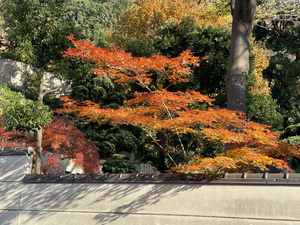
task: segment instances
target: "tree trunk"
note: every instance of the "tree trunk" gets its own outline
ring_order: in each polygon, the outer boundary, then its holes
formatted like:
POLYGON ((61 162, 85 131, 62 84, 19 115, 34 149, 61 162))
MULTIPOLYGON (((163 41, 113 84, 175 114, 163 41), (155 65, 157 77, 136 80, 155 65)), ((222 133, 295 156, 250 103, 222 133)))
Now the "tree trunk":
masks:
POLYGON ((36 174, 40 174, 41 172, 41 164, 42 148, 42 128, 38 128, 37 130, 36 128, 36 145, 35 149, 36 153, 35 168, 35 172, 36 174))
MULTIPOLYGON (((166 166, 165 159, 166 155, 164 150, 158 147, 157 149, 158 153, 157 155, 158 159, 158 163, 157 168, 159 171, 163 172, 168 169, 167 164, 166 166)), ((157 132, 157 137, 159 145, 163 147, 164 149, 166 146, 167 140, 166 135, 162 132, 157 132)))
MULTIPOLYGON (((35 168, 35 172, 36 174, 40 174, 41 173, 41 169, 42 147, 42 127, 40 127, 35 129, 36 135, 36 144, 35 149, 36 153, 35 168)), ((39 90, 38 101, 42 103, 43 103, 44 92, 43 89, 43 82, 44 84, 43 76, 40 83, 39 90)))
POLYGON ((233 17, 231 42, 230 57, 229 65, 226 78, 227 92, 227 109, 231 110, 240 111, 247 113, 246 100, 246 84, 249 68, 249 46, 255 12, 257 4, 257 0, 231 0, 231 12, 233 17))

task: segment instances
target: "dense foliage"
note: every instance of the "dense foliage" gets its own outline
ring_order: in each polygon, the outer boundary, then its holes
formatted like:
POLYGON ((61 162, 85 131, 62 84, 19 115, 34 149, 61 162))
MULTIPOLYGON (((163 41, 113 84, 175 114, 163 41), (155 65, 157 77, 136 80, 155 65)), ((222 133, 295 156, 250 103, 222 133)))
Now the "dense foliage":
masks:
POLYGON ((282 126, 284 131, 281 137, 288 141, 289 136, 292 143, 299 143, 299 133, 295 132, 291 132, 292 130, 296 131, 300 121, 300 60, 299 62, 300 56, 299 46, 300 40, 300 22, 273 20, 270 26, 273 29, 266 29, 259 27, 255 30, 255 35, 260 39, 265 41, 268 48, 274 51, 274 53, 270 60, 270 65, 264 72, 264 76, 269 80, 272 85, 271 86, 272 97, 277 100, 277 102, 280 106, 277 112, 281 113, 283 120, 282 126))
MULTIPOLYGON (((76 113, 81 117, 87 118, 87 121, 102 122, 110 122, 116 124, 131 124, 144 130, 152 139, 154 145, 162 150, 171 160, 177 172, 211 172, 228 170, 235 171, 242 171, 257 168, 265 169, 268 164, 282 169, 287 167, 286 162, 265 155, 267 149, 272 149, 278 146, 276 136, 264 126, 243 119, 232 111, 211 109, 203 110, 191 107, 194 103, 211 102, 210 98, 195 91, 175 92, 166 90, 173 84, 188 81, 188 75, 191 71, 189 65, 198 65, 198 58, 193 56, 188 50, 173 58, 166 58, 162 56, 153 54, 151 58, 141 57, 133 57, 128 53, 114 49, 108 50, 93 46, 90 42, 77 41, 71 34, 70 39, 76 48, 69 48, 64 55, 76 59, 82 58, 97 64, 97 68, 93 69, 98 76, 107 75, 117 83, 136 83, 142 88, 144 92, 136 92, 134 98, 124 103, 126 107, 114 110, 102 108, 90 101, 77 103, 67 98, 62 99, 66 102, 60 113, 76 113), (229 151, 219 154, 214 158, 201 158, 197 156, 190 158, 181 140, 181 136, 188 133, 204 135, 206 139, 218 143, 235 143, 235 147, 229 151), (169 140, 168 132, 178 136, 179 146, 171 146, 169 140), (171 154, 181 152, 184 160, 175 161, 171 154), (239 129, 238 133, 228 130, 228 126, 233 126, 239 129), (158 133, 163 133, 163 137, 159 140, 158 133)), ((297 155, 293 148, 289 154, 297 155)))
MULTIPOLYGON (((220 28, 213 28, 212 26, 204 27, 199 26, 189 18, 183 19, 179 24, 173 20, 167 21, 161 28, 156 37, 154 37, 153 43, 149 43, 145 37, 133 38, 126 43, 126 51, 130 52, 135 56, 150 56, 154 53, 162 54, 167 57, 176 57, 183 51, 189 49, 193 52, 195 56, 203 57, 207 54, 210 58, 199 62, 200 66, 193 68, 193 73, 190 77, 189 82, 177 85, 172 89, 177 90, 193 89, 214 98, 214 106, 222 108, 226 107, 226 93, 225 76, 229 62, 230 42, 230 33, 228 29, 220 28)), ((268 81, 262 77, 262 71, 268 67, 269 60, 266 54, 266 49, 259 45, 253 43, 251 51, 250 72, 247 85, 247 96, 248 116, 253 121, 271 125, 276 129, 281 128, 282 118, 277 111, 278 104, 272 98, 268 85, 268 81)))
POLYGON ((134 1, 133 6, 124 11, 120 19, 114 28, 114 32, 109 39, 119 47, 124 48, 127 41, 134 37, 145 37, 148 41, 152 42, 153 38, 158 34, 163 24, 167 21, 171 19, 178 23, 187 18, 188 17, 198 25, 201 26, 205 26, 212 25, 216 27, 221 26, 229 26, 230 20, 228 3, 222 2, 218 2, 217 7, 225 7, 221 10, 218 10, 215 5, 208 1, 201 2, 194 0, 189 1, 183 0, 142 0, 138 1, 134 1))
MULTIPOLYGON (((0 34, 5 40, 5 49, 10 46, 10 51, 2 55, 32 65, 36 68, 34 74, 24 74, 23 78, 27 84, 26 92, 30 91, 39 102, 26 99, 24 95, 14 93, 5 87, 1 87, 0 101, 2 114, 0 146, 22 146, 33 145, 35 141, 27 132, 37 127, 44 128, 43 149, 53 154, 43 169, 48 172, 59 171, 57 164, 60 157, 70 157, 87 172, 97 172, 99 156, 107 160, 103 169, 107 172, 135 172, 134 162, 149 162, 162 171, 193 172, 244 171, 256 168, 265 169, 265 165, 272 165, 279 168, 287 168, 287 161, 295 163, 294 157, 299 157, 299 146, 286 143, 299 144, 300 81, 299 50, 300 25, 292 17, 294 6, 288 1, 279 9, 269 1, 259 2, 254 33, 250 46, 250 63, 246 97, 249 119, 255 123, 243 120, 220 108, 227 106, 225 78, 229 62, 231 17, 229 3, 225 1, 150 0, 146 1, 118 0, 53 0, 49 1, 29 0, 2 0, 0 24, 5 32, 0 34), (66 103, 63 112, 73 112, 67 116, 73 121, 56 117, 50 125, 51 113, 43 103, 43 98, 48 92, 40 88, 45 70, 55 72, 57 77, 70 81, 72 87, 71 100, 65 98, 66 103), (268 127, 256 123, 271 125, 273 130, 281 131, 279 138, 285 142, 279 142, 276 134, 269 131, 268 127), (66 38, 71 32, 80 40, 88 40, 91 42, 80 42, 71 37, 73 43, 66 38), (230 125, 240 128, 240 133, 231 133, 227 130, 230 125), (224 146, 227 142, 233 144, 233 149, 225 151, 224 146), (63 57, 63 51, 70 57, 63 57), (65 50, 75 45, 74 49, 65 50), (115 43, 117 47, 111 48, 115 43)), ((46 101, 52 109, 59 107, 58 100, 46 101)))
POLYGON ((60 159, 69 158, 74 159, 74 165, 83 167, 85 173, 99 173, 98 152, 99 150, 91 140, 86 139, 84 134, 74 126, 74 122, 66 119, 58 118, 54 118, 52 123, 46 126, 43 136, 43 147, 44 153, 51 152, 53 155, 45 164, 42 169, 46 172, 50 170, 51 172, 51 167, 56 167, 59 165, 57 164, 59 157, 60 159))
POLYGON ((124 155, 114 154, 113 156, 106 161, 103 168, 103 172, 114 173, 131 173, 136 172, 136 168, 135 167, 130 161, 128 156, 124 155))
POLYGON ((24 95, 19 92, 19 93, 12 91, 5 85, 0 85, 0 100, 2 120, 1 122, 4 127, 9 130, 13 130, 13 129, 26 132, 33 131, 38 128, 43 127, 51 122, 51 116, 52 112, 50 112, 48 107, 44 105, 39 102, 28 99, 26 99, 24 95))

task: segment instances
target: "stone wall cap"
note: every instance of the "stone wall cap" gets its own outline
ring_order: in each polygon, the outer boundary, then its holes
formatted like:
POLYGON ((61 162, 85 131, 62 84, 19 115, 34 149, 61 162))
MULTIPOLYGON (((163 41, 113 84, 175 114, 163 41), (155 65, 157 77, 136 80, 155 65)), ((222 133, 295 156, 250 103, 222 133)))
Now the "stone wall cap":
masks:
POLYGON ((0 156, 7 156, 24 155, 32 155, 34 151, 32 147, 16 147, 12 148, 5 147, 1 148, 0 149, 0 156))
POLYGON ((293 174, 292 178, 283 173, 272 173, 271 178, 266 178, 265 173, 255 173, 249 174, 237 173, 221 174, 170 174, 166 173, 156 174, 137 174, 130 173, 132 174, 60 174, 30 174, 25 176, 23 180, 24 183, 133 183, 156 184, 191 184, 214 185, 287 185, 300 186, 300 174, 293 174))

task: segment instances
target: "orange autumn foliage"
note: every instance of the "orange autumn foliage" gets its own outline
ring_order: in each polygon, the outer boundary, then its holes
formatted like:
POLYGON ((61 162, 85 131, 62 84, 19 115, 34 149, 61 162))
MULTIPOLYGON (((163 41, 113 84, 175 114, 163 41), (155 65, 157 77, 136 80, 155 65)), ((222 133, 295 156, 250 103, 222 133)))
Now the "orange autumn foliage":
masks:
MULTIPOLYGON (((57 163, 59 158, 66 158, 64 157, 73 158, 75 166, 82 166, 85 173, 99 173, 98 152, 99 150, 94 144, 91 140, 86 139, 83 133, 74 126, 74 121, 66 119, 60 118, 54 118, 52 123, 47 125, 43 133, 43 150, 46 152, 50 152, 54 154, 49 157, 47 162, 42 169, 46 172, 51 172, 51 168, 56 168, 58 167, 57 163)), ((61 172, 62 170, 60 167, 59 169, 61 172)))
MULTIPOLYGON (((14 130, 10 131, 6 131, 1 125, 0 128, 0 148, 7 147, 7 148, 22 147, 27 147, 34 146, 35 142, 35 139, 30 135, 21 131, 14 130)), ((0 116, 0 125, 1 123, 2 118, 0 116)))
POLYGON ((226 154, 217 154, 217 156, 213 158, 207 158, 195 157, 193 162, 185 165, 181 165, 175 168, 171 168, 171 170, 182 173, 197 173, 201 172, 208 173, 221 171, 234 172, 238 171, 241 172, 247 172, 259 168, 262 170, 268 170, 267 166, 273 166, 277 168, 287 168, 286 162, 282 160, 275 159, 259 152, 251 150, 245 146, 241 148, 233 149, 226 152, 226 154))
MULTIPOLYGON (((64 172, 59 163, 59 159, 70 158, 74 160, 75 166, 82 166, 85 173, 99 173, 98 149, 91 140, 86 139, 83 133, 74 126, 74 121, 61 118, 53 118, 53 122, 44 127, 43 136, 43 141, 42 145, 44 154, 50 152, 47 162, 42 167, 42 172, 53 173, 62 173, 64 172)), ((32 135, 22 132, 14 130, 9 132, 0 127, 0 148, 5 147, 11 148, 16 147, 26 147, 35 146, 35 139, 32 135)))
POLYGON ((12 131, 5 131, 1 126, 0 129, 0 148, 7 147, 7 148, 22 147, 26 147, 33 146, 35 141, 35 139, 31 136, 22 132, 14 130, 12 131))
POLYGON ((129 8, 122 14, 120 19, 114 29, 115 33, 109 35, 108 39, 115 43, 119 47, 123 48, 126 41, 130 39, 135 35, 143 35, 148 39, 150 39, 157 35, 162 25, 167 21, 171 19, 179 24, 184 19, 188 17, 193 21, 200 26, 209 26, 218 27, 223 26, 229 29, 231 21, 230 11, 228 2, 218 1, 214 3, 207 1, 201 1, 201 2, 194 0, 189 1, 185 0, 140 0, 138 1, 134 1, 133 6, 129 8))
POLYGON ((251 53, 255 55, 254 64, 254 68, 253 73, 249 75, 255 77, 255 83, 252 88, 251 86, 250 93, 263 94, 267 96, 271 96, 271 91, 269 86, 269 82, 267 79, 263 78, 263 70, 264 70, 269 66, 270 56, 271 55, 269 50, 261 43, 253 41, 255 40, 252 37, 251 42, 252 46, 251 53))
POLYGON ((285 161, 267 156, 265 149, 277 148, 279 140, 276 133, 270 131, 268 126, 252 122, 240 117, 238 113, 224 109, 213 109, 201 110, 190 106, 196 103, 204 103, 208 104, 214 100, 195 91, 189 90, 182 92, 171 92, 167 90, 168 86, 178 82, 187 82, 189 74, 191 74, 190 65, 197 65, 199 60, 188 51, 183 52, 179 57, 169 59, 158 55, 147 58, 132 57, 131 54, 115 49, 108 50, 93 46, 88 42, 77 41, 72 35, 68 38, 73 42, 76 48, 69 48, 64 55, 75 59, 84 59, 92 61, 98 67, 93 71, 100 76, 104 75, 109 77, 118 83, 138 83, 146 92, 135 92, 135 98, 124 102, 124 107, 120 109, 105 109, 90 101, 78 103, 66 97, 61 100, 65 102, 63 109, 58 110, 59 113, 77 113, 78 116, 86 118, 90 121, 104 122, 109 121, 114 124, 130 124, 140 127, 152 138, 154 143, 159 144, 155 137, 156 132, 172 132, 180 139, 182 135, 189 133, 202 134, 209 140, 215 143, 234 143, 234 148, 226 153, 220 154, 213 158, 205 158, 195 157, 189 158, 182 143, 177 149, 183 152, 185 159, 183 166, 175 163, 170 154, 171 149, 164 149, 166 154, 170 157, 175 166, 172 170, 179 172, 193 172, 240 171, 249 170, 255 167, 266 169, 266 165, 271 165, 281 169, 287 169, 288 167, 285 161), (236 127, 240 132, 236 133, 228 130, 231 126, 236 127))

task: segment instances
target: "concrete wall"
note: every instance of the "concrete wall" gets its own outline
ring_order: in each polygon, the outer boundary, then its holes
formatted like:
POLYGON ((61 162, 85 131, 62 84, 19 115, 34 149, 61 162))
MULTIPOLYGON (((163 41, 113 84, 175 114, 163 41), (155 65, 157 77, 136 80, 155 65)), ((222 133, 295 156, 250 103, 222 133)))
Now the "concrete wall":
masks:
POLYGON ((194 224, 235 225, 288 224, 300 224, 300 185, 253 185, 249 184, 241 185, 229 184, 225 185, 217 184, 184 183, 182 184, 166 182, 156 183, 140 183, 132 182, 122 183, 114 182, 92 183, 22 183, 24 164, 27 156, 0 156, 1 161, 0 165, 0 224, 52 225, 57 224, 74 224, 78 225, 85 224, 89 225, 98 224, 134 225, 138 224, 145 225, 150 224, 171 225, 194 224))
MULTIPOLYGON (((25 88, 23 80, 22 75, 24 72, 28 72, 30 74, 34 73, 33 72, 33 67, 30 66, 20 62, 10 59, 1 59, 0 57, 0 84, 5 84, 5 83, 10 87, 12 87, 18 90, 23 91, 25 90, 25 88)), ((58 95, 57 96, 69 94, 71 90, 70 86, 66 85, 54 76, 53 74, 49 73, 45 73, 44 78, 45 76, 45 81, 46 85, 44 87, 45 90, 53 89, 58 88, 58 92, 57 90, 58 95)))

